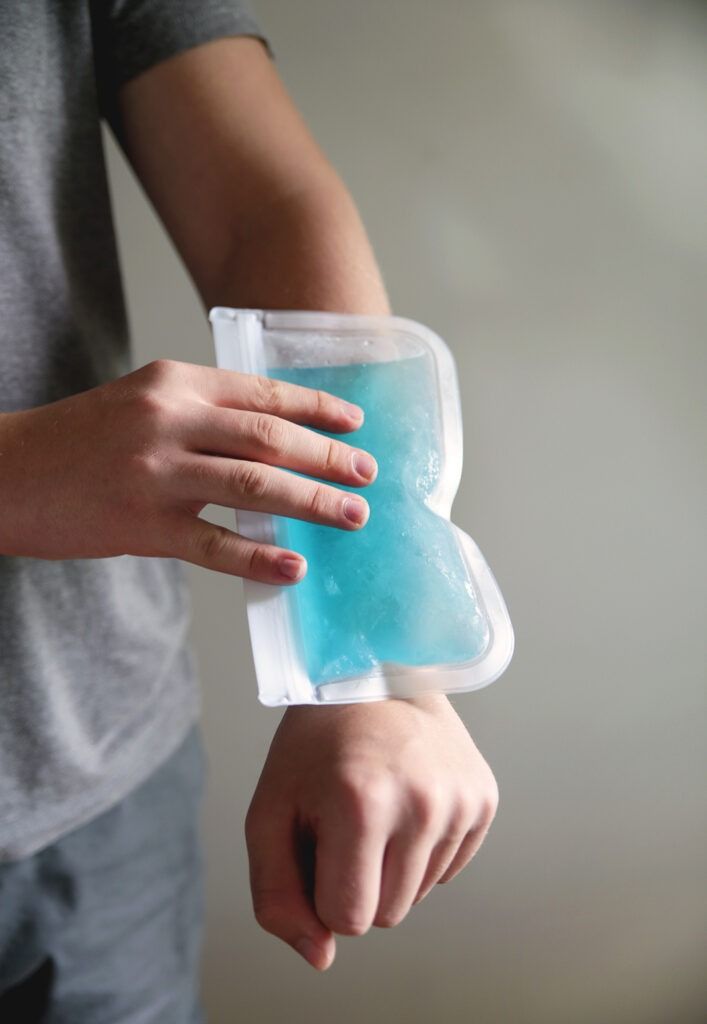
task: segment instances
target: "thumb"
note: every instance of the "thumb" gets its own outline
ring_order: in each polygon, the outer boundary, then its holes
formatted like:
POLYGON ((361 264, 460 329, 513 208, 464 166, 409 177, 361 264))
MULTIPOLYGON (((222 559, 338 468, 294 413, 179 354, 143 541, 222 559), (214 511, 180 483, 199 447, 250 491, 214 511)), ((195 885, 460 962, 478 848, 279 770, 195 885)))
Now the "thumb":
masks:
POLYGON ((336 950, 334 934, 318 919, 313 906, 311 878, 314 860, 313 839, 302 832, 293 814, 279 814, 271 806, 265 816, 257 816, 250 811, 246 819, 246 838, 250 870, 250 884, 255 918, 262 928, 290 945, 318 970, 326 970, 333 961, 336 950))

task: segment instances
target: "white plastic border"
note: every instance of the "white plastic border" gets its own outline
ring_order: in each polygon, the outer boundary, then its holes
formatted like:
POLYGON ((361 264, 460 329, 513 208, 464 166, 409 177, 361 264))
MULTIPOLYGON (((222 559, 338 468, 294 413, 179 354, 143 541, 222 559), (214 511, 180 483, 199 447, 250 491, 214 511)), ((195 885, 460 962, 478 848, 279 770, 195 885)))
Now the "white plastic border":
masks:
MULTIPOLYGON (((428 692, 466 692, 488 685, 501 675, 511 660, 514 644, 513 630, 503 597, 492 573, 473 539, 452 523, 478 599, 489 625, 489 642, 484 652, 473 661, 461 664, 418 667, 384 662, 366 674, 316 687, 309 680, 291 621, 288 588, 244 580, 248 620, 260 701, 268 707, 295 704, 332 704, 421 695, 428 692)), ((427 506, 448 520, 461 477, 463 434, 458 380, 453 355, 441 338, 423 324, 401 317, 375 317, 322 312, 242 310, 216 306, 209 313, 219 368, 266 375, 267 369, 263 341, 263 330, 394 331, 414 336, 432 353, 437 373, 443 449, 443 472, 427 506)), ((247 537, 269 544, 275 541, 272 517, 265 514, 239 510, 236 514, 237 530, 247 537)))

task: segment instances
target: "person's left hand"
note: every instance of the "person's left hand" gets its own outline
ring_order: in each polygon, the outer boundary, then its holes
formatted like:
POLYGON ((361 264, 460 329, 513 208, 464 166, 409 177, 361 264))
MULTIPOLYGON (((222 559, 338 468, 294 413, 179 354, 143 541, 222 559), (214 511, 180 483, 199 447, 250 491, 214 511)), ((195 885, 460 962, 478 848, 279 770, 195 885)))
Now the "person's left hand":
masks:
POLYGON ((437 694, 410 700, 397 699, 347 705, 287 708, 275 735, 245 821, 255 919, 266 930, 290 944, 317 969, 327 969, 335 956, 335 934, 362 935, 373 925, 391 928, 437 883, 448 881, 466 865, 482 843, 497 808, 498 792, 494 776, 447 698, 437 694))

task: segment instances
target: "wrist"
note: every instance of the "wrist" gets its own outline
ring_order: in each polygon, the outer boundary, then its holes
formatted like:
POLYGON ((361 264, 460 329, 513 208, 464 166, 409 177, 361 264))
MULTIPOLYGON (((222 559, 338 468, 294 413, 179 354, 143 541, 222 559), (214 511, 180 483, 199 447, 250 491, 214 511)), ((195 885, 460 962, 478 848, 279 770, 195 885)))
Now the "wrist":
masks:
POLYGON ((395 697, 381 700, 369 701, 357 701, 339 704, 311 705, 307 704, 299 705, 291 705, 286 708, 285 714, 289 717, 311 717, 318 714, 322 717, 327 714, 332 718, 337 718, 352 714, 368 713, 378 708, 389 709, 394 705, 411 706, 423 712, 434 713, 450 708, 452 704, 446 694, 439 692, 434 692, 411 698, 399 698, 395 697))

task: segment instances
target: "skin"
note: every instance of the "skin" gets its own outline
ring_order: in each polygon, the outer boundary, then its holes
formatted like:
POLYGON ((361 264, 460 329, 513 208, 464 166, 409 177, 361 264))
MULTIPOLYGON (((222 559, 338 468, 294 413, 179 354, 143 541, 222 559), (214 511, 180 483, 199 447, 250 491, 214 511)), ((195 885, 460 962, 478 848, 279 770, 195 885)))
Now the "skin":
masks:
MULTIPOLYGON (((13 501, 0 503, 0 552, 48 558, 102 557, 123 554, 179 558, 214 570, 271 583, 297 585, 280 568, 284 557, 299 563, 300 579, 307 567, 297 552, 261 545, 198 518, 206 503, 289 515, 346 530, 364 527, 345 518, 340 483, 363 487, 371 480, 354 470, 356 421, 335 397, 296 386, 190 364, 160 360, 115 381, 48 406, 0 416, 0 487, 13 501), (310 426, 350 436, 330 442, 311 432, 310 426), (288 476, 287 468, 315 475, 321 484, 288 476)), ((246 831, 254 912, 260 926, 294 947, 315 969, 327 969, 335 956, 335 935, 361 935, 371 927, 394 927, 436 883, 448 881, 464 868, 481 844, 497 809, 498 793, 493 775, 446 696, 434 694, 422 698, 326 707, 291 707, 282 716, 247 814, 246 831)), ((259 41, 231 37, 200 46, 161 63, 128 82, 120 92, 120 143, 185 262, 206 307, 298 308, 386 314, 390 308, 371 248, 351 197, 309 133, 259 41)))
POLYGON ((307 563, 295 551, 255 543, 198 517, 207 503, 277 513, 349 530, 359 529, 369 515, 366 500, 327 484, 303 480, 284 470, 295 470, 340 483, 362 486, 375 478, 377 466, 370 454, 338 440, 330 440, 306 428, 305 424, 333 431, 350 431, 362 421, 362 411, 324 392, 254 376, 164 360, 154 362, 113 382, 45 406, 0 417, 3 486, 14 495, 0 515, 0 549, 6 554, 53 558, 103 557, 124 554, 180 558, 213 569, 280 585, 292 582, 291 573, 282 574, 282 562, 295 561, 301 579, 307 563), (360 509, 358 522, 346 517, 352 503, 360 509))
POLYGON ((449 701, 439 694, 424 698, 313 708, 305 706, 288 709, 276 733, 245 822, 255 916, 261 926, 295 947, 315 968, 326 969, 335 957, 335 934, 361 936, 373 925, 389 929, 402 921, 414 903, 422 899, 436 883, 448 881, 461 870, 479 848, 496 811, 497 793, 494 777, 449 701))

